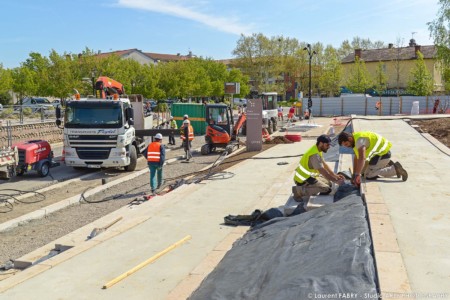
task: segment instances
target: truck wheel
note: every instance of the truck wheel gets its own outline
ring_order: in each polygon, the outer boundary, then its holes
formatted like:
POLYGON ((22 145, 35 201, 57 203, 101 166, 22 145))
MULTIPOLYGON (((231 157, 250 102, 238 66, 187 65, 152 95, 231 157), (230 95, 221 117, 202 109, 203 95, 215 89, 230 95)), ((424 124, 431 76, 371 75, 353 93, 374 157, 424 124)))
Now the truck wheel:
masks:
POLYGON ((136 169, 137 163, 137 154, 136 149, 133 144, 132 146, 131 144, 130 149, 130 163, 129 165, 124 167, 125 171, 133 171, 136 169))
POLYGON ((269 134, 272 134, 273 133, 273 129, 272 124, 273 122, 270 120, 268 120, 268 127, 267 129, 269 134))
POLYGON ((273 132, 277 131, 277 121, 278 120, 274 119, 272 121, 273 128, 273 132))
POLYGON ((38 172, 39 176, 44 177, 45 177, 49 174, 50 164, 47 162, 46 162, 42 164, 40 168, 37 172, 38 172))
POLYGON ((209 144, 206 144, 202 145, 201 149, 201 153, 202 155, 206 155, 210 153, 211 152, 211 148, 209 144))

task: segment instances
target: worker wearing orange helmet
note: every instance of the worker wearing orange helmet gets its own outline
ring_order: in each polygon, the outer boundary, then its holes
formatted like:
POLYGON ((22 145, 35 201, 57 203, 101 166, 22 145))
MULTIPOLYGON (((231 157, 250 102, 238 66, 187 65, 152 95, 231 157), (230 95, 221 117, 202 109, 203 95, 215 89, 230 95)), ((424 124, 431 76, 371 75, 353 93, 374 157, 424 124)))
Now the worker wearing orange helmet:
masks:
POLYGON ((150 185, 152 194, 155 194, 156 190, 161 187, 163 180, 163 167, 165 160, 165 148, 162 142, 162 135, 158 132, 153 139, 156 140, 149 144, 147 151, 147 156, 148 166, 150 170, 150 185))

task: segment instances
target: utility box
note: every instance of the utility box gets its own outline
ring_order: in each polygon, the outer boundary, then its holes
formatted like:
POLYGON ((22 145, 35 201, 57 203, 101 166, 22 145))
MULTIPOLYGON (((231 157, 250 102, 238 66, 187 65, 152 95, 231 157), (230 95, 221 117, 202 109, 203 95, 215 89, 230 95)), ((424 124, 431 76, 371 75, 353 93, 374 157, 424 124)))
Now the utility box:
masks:
POLYGON ((190 122, 194 130, 194 135, 204 135, 206 132, 205 104, 189 103, 173 103, 171 112, 173 117, 177 124, 179 129, 182 124, 183 120, 183 116, 187 114, 189 117, 190 122))

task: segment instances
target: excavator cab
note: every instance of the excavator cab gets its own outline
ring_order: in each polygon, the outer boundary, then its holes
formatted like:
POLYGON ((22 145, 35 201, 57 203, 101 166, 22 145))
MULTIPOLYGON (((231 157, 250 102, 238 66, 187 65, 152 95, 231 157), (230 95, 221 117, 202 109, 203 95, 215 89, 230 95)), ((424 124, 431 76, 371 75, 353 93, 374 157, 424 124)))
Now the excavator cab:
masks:
POLYGON ((238 142, 237 135, 239 130, 243 123, 242 118, 246 118, 244 114, 241 115, 239 121, 235 124, 240 126, 234 126, 233 113, 230 107, 224 104, 208 104, 205 106, 206 112, 206 118, 207 126, 205 138, 205 145, 202 146, 201 153, 205 155, 215 151, 218 148, 225 148, 230 153, 233 149, 235 142, 238 142))

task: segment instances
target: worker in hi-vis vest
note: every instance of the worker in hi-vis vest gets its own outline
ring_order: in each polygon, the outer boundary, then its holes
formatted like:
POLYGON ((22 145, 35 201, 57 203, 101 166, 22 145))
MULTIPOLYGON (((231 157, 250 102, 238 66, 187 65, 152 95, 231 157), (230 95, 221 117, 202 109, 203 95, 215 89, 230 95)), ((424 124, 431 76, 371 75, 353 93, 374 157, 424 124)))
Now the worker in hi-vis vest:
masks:
POLYGON ((338 141, 339 145, 349 148, 353 148, 355 154, 354 159, 352 184, 360 185, 361 181, 361 175, 365 175, 365 179, 374 180, 380 177, 391 177, 395 176, 399 178, 401 177, 404 182, 408 179, 408 174, 399 162, 394 162, 390 160, 391 156, 390 150, 392 145, 388 140, 376 133, 367 131, 353 133, 343 132, 338 136, 338 141))
POLYGON ((184 117, 183 123, 181 127, 181 138, 183 142, 183 145, 186 155, 185 159, 188 163, 193 156, 191 151, 192 145, 192 140, 194 140, 194 131, 192 125, 190 124, 189 117, 188 115, 184 115, 183 119, 184 117))
POLYGON ((331 182, 334 182, 340 185, 344 184, 345 177, 339 174, 335 174, 324 160, 322 153, 327 152, 330 147, 331 140, 327 135, 322 135, 317 138, 316 144, 312 146, 309 150, 304 153, 295 171, 294 178, 294 183, 296 184, 292 189, 294 199, 298 202, 302 201, 304 197, 320 194, 328 194, 332 191, 331 186, 332 186, 331 182))
MULTIPOLYGON (((174 130, 178 129, 176 121, 175 121, 173 116, 170 116, 170 121, 169 123, 170 129, 174 129, 174 130)), ((174 134, 169 134, 169 144, 174 145, 175 145, 175 141, 174 134)))
POLYGON ((165 159, 165 148, 162 143, 162 135, 159 133, 157 133, 154 138, 154 142, 150 143, 147 149, 147 158, 148 164, 150 171, 150 185, 152 194, 155 194, 157 189, 161 187, 163 180, 163 167, 165 159))

